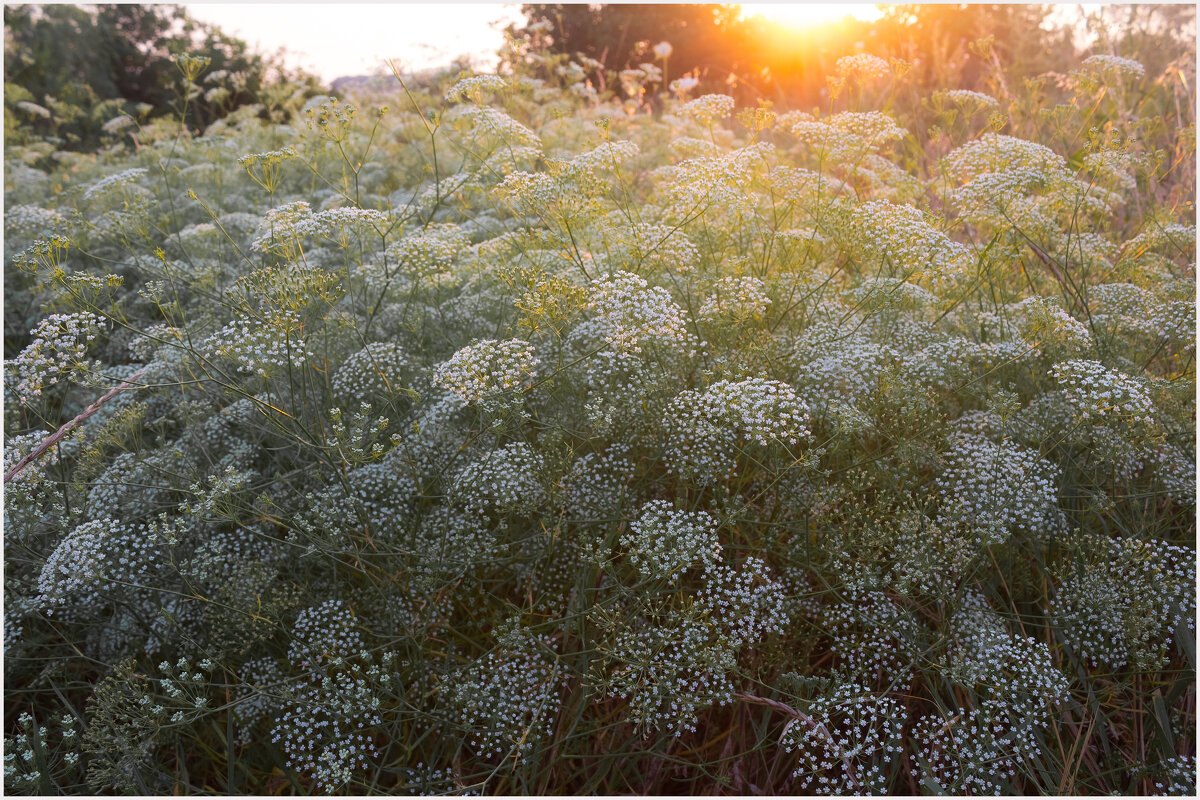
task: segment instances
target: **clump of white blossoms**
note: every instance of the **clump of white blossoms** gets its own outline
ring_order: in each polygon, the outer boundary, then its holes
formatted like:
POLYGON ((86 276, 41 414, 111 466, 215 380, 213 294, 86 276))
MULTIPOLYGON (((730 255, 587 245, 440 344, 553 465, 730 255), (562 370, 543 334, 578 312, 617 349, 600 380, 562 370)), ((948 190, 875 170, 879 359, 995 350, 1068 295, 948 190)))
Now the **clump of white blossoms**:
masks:
POLYGON ((489 510, 516 513, 531 512, 547 500, 544 478, 545 464, 541 454, 526 442, 516 442, 487 452, 466 465, 453 477, 449 490, 452 498, 466 509, 479 513, 489 510))
POLYGON ((42 395, 43 391, 63 380, 72 380, 94 368, 85 358, 89 345, 100 333, 102 318, 90 312, 79 312, 72 314, 53 314, 39 322, 31 333, 32 341, 17 357, 6 364, 6 373, 16 380, 15 392, 20 403, 28 403, 42 395))
POLYGON ((631 523, 621 537, 621 545, 626 551, 631 562, 644 577, 674 581, 687 569, 699 563, 706 566, 715 564, 721 550, 717 529, 717 520, 705 511, 689 512, 676 508, 668 501, 656 500, 644 505, 639 518, 631 523))
POLYGON ((1144 384, 1125 374, 1108 368, 1099 362, 1090 360, 1071 360, 1054 365, 1051 371, 1054 378, 1065 391, 1070 402, 1077 412, 1086 416, 1101 419, 1122 418, 1130 421, 1150 423, 1155 409, 1144 384))
MULTIPOLYGON (((376 753, 376 728, 382 724, 380 690, 391 683, 390 670, 371 663, 366 669, 343 662, 338 664, 332 675, 314 676, 289 698, 290 702, 275 717, 270 740, 279 744, 289 767, 310 778, 316 787, 330 794, 368 770, 376 753)), ((368 651, 362 649, 356 654, 359 661, 368 661, 368 651)))
POLYGON ((978 546, 982 547, 1006 541, 1015 528, 1043 536, 1061 530, 1061 513, 1057 507, 1061 471, 1033 451, 1006 440, 996 443, 980 436, 964 435, 955 440, 953 449, 945 454, 946 468, 937 481, 940 499, 939 523, 964 529, 978 546))
POLYGON ((716 282, 709 297, 707 297, 697 313, 698 318, 714 320, 725 318, 736 321, 762 318, 772 301, 767 295, 762 279, 748 276, 726 276, 716 282))
POLYGON ((251 250, 255 252, 275 254, 290 258, 296 255, 298 242, 311 233, 313 224, 313 213, 308 201, 293 201, 269 210, 260 222, 256 237, 252 243, 251 250))
POLYGON ((31 204, 23 204, 6 209, 4 215, 4 225, 6 233, 16 238, 32 239, 57 233, 64 227, 65 220, 59 212, 31 204))
POLYGON ((1063 308, 1057 298, 1031 297, 1009 306, 1005 309, 1007 321, 1013 323, 1022 336, 1037 343, 1044 349, 1051 345, 1070 351, 1081 351, 1091 346, 1093 338, 1087 324, 1075 318, 1063 308))
POLYGON ((1082 62, 1080 70, 1097 75, 1112 74, 1137 78, 1145 77, 1145 67, 1138 61, 1118 56, 1105 54, 1097 54, 1089 57, 1082 62))
POLYGON ((854 591, 847 593, 846 600, 818 609, 819 622, 832 638, 831 650, 838 660, 838 672, 864 685, 889 684, 906 685, 911 678, 912 669, 922 649, 920 645, 921 627, 906 610, 900 607, 882 591, 854 591))
POLYGON ((685 76, 671 81, 668 88, 681 99, 685 97, 687 93, 699 85, 699 80, 691 76, 685 76))
POLYGON ((866 79, 881 77, 890 73, 890 66, 886 60, 871 54, 861 53, 853 55, 840 57, 836 62, 835 70, 839 76, 847 76, 854 75, 866 79))
POLYGON ((578 459, 572 466, 564 481, 566 508, 571 515, 590 520, 603 519, 617 514, 627 498, 629 484, 636 470, 635 465, 626 457, 629 447, 624 445, 615 445, 606 451, 589 453, 578 459))
POLYGON ((697 597, 697 605, 737 647, 757 644, 769 634, 783 634, 789 621, 784 585, 772 577, 769 569, 762 559, 751 556, 737 568, 724 564, 711 564, 704 572, 703 585, 697 597))
POLYGON ((412 568, 419 581, 430 583, 454 579, 495 556, 497 546, 495 534, 486 526, 486 520, 478 515, 443 505, 427 515, 414 530, 411 539, 410 555, 412 568))
POLYGON ((442 692, 466 734, 466 741, 482 758, 511 757, 523 761, 538 741, 551 734, 559 705, 558 697, 563 679, 562 671, 554 657, 555 646, 549 637, 535 635, 527 629, 511 624, 498 634, 499 647, 449 676, 442 692))
POLYGON ((475 105, 459 105, 443 116, 448 121, 462 119, 470 122, 472 135, 478 140, 503 144, 511 147, 524 146, 542 148, 542 140, 538 135, 503 111, 489 106, 475 105))
POLYGON ((996 173, 1020 174, 1034 179, 1065 174, 1066 160, 1045 145, 1011 136, 988 133, 957 148, 945 157, 944 166, 951 177, 965 181, 969 181, 982 175, 996 173))
POLYGON ((992 96, 977 91, 960 89, 958 90, 945 90, 935 93, 934 97, 945 103, 965 107, 994 108, 998 106, 998 101, 992 96))
POLYGON ((145 168, 133 168, 110 175, 91 184, 84 190, 83 197, 86 201, 96 199, 110 192, 135 182, 144 175, 148 174, 149 170, 145 168))
POLYGON ((448 270, 458 254, 469 246, 469 240, 457 224, 437 224, 407 235, 388 248, 387 254, 396 261, 403 274, 411 279, 430 276, 448 270))
POLYGON ((614 222, 611 235, 614 241, 609 249, 616 264, 626 264, 638 271, 659 267, 670 269, 681 273, 695 269, 700 259, 699 251, 683 231, 669 226, 642 222, 630 224, 622 217, 614 222))
POLYGON ((1167 659, 1168 649, 1181 625, 1194 632, 1195 622, 1196 551, 1153 540, 1116 540, 1094 534, 1074 542, 1075 556, 1058 568, 1062 577, 1051 610, 1075 651, 1094 666, 1121 670, 1131 667, 1140 671, 1159 669, 1167 659))
POLYGON ((483 74, 463 78, 456 82, 452 88, 446 93, 445 99, 449 102, 456 102, 465 99, 475 103, 482 103, 487 95, 499 92, 509 88, 509 80, 501 76, 492 74, 483 74))
POLYGON ((935 287, 944 284, 967 269, 972 261, 970 250, 935 227, 918 208, 886 201, 870 201, 855 207, 848 216, 840 233, 851 248, 862 253, 869 264, 886 264, 896 272, 892 277, 913 283, 925 282, 935 287))
POLYGON ((302 336, 303 326, 291 312, 284 312, 271 319, 240 318, 229 323, 200 344, 200 352, 208 359, 217 361, 228 359, 235 367, 238 373, 268 378, 292 370, 300 370, 313 355, 302 336))
POLYGON ((801 119, 792 125, 792 133, 830 163, 852 162, 867 153, 876 151, 885 145, 908 135, 908 131, 897 124, 893 118, 880 111, 863 112, 838 112, 823 120, 801 119))
POLYGON ((680 112, 692 118, 705 125, 711 125, 713 121, 727 118, 732 114, 735 104, 734 99, 728 95, 714 94, 707 94, 688 102, 680 108, 680 112))
POLYGON ((689 146, 683 149, 691 157, 677 164, 661 167, 654 174, 659 184, 657 188, 662 197, 662 204, 669 208, 672 216, 681 219, 694 215, 698 209, 721 209, 734 216, 749 217, 754 214, 755 198, 751 188, 753 176, 773 150, 773 145, 765 142, 756 142, 727 153, 717 146, 703 140, 689 140, 681 143, 689 146))
POLYGON ((749 447, 794 446, 810 436, 808 407, 787 384, 761 377, 736 382, 727 380, 718 381, 703 391, 690 390, 680 393, 671 404, 667 418, 670 434, 666 459, 671 469, 702 482, 712 482, 736 474, 738 455, 749 447))
POLYGON ((406 388, 406 380, 413 368, 408 354, 402 346, 393 342, 373 342, 351 355, 334 374, 331 383, 331 388, 340 395, 347 398, 367 398, 373 395, 388 397, 406 388))
POLYGON ((992 610, 983 595, 973 591, 968 593, 950 621, 950 633, 953 641, 948 672, 960 682, 979 686, 978 693, 1008 710, 1016 725, 1043 725, 1050 719, 1050 708, 1068 698, 1069 681, 1062 671, 1053 666, 1049 645, 1031 638, 1013 635, 999 615, 992 610))
POLYGON ((109 518, 101 518, 79 525, 60 541, 43 565, 37 583, 39 593, 36 603, 50 615, 58 611, 66 611, 75 616, 87 610, 102 599, 100 592, 108 581, 116 587, 132 584, 145 585, 149 583, 154 560, 152 546, 141 529, 109 518))
POLYGON ((912 729, 913 740, 919 749, 911 757, 917 781, 933 780, 943 792, 957 794, 976 794, 999 795, 1015 775, 1023 743, 1036 754, 1037 748, 1032 738, 1027 739, 1009 729, 1006 715, 986 702, 979 708, 957 708, 945 715, 931 714, 923 716, 912 729))
POLYGON ((611 656, 615 664, 605 683, 608 696, 628 701, 629 720, 640 730, 664 730, 677 737, 688 731, 696 731, 700 712, 715 705, 725 705, 731 702, 735 690, 729 674, 736 668, 736 647, 703 621, 672 616, 664 622, 647 628, 624 629, 613 644, 611 656))
POLYGON ((519 339, 501 341, 485 339, 458 350, 451 358, 437 366, 434 372, 434 383, 456 395, 466 405, 476 405, 486 411, 496 411, 519 408, 523 402, 521 394, 531 388, 540 361, 535 354, 534 345, 519 339))
POLYGON ((330 662, 354 656, 363 646, 363 641, 350 608, 342 600, 329 600, 300 612, 291 629, 291 641, 288 648, 288 656, 292 663, 307 669, 315 670, 330 662))
POLYGON ((842 683, 829 696, 816 699, 805 710, 808 720, 793 720, 780 740, 786 752, 798 752, 798 763, 793 775, 801 779, 800 788, 822 795, 886 795, 887 768, 902 752, 902 731, 907 715, 905 708, 896 700, 852 683, 842 683))
POLYGON ((665 288, 651 287, 645 279, 627 272, 619 272, 592 285, 589 307, 594 310, 604 329, 604 340, 619 351, 641 353, 644 345, 653 342, 682 345, 690 340, 683 310, 677 305, 665 288))

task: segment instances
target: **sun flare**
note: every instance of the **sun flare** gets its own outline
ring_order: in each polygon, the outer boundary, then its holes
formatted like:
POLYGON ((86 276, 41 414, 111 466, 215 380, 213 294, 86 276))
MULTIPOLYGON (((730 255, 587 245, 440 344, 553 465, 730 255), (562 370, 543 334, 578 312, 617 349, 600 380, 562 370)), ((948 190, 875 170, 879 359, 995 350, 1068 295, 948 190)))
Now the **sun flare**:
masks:
POLYGON ((785 27, 800 28, 838 20, 848 16, 865 21, 870 21, 882 17, 882 11, 874 4, 855 3, 829 4, 741 4, 742 13, 744 17, 761 16, 771 22, 785 27))

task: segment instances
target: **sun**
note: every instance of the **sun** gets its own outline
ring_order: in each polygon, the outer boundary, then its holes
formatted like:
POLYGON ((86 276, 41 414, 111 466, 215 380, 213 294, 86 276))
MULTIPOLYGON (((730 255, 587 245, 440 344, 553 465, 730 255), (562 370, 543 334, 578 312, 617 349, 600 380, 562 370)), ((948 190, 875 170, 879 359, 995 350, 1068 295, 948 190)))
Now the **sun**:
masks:
POLYGON ((871 21, 881 17, 882 13, 875 4, 854 3, 833 4, 741 4, 743 17, 761 16, 771 22, 782 26, 799 28, 838 20, 848 16, 864 21, 871 21))

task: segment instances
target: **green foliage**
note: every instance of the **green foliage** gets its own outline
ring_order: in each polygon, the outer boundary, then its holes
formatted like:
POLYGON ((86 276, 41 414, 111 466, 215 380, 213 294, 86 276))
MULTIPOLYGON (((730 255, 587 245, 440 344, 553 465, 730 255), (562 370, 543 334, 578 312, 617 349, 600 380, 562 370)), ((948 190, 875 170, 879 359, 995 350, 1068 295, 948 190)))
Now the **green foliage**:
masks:
POLYGON ((269 82, 281 80, 306 81, 314 92, 313 79, 291 74, 279 64, 250 51, 247 44, 191 17, 183 6, 122 4, 102 5, 86 8, 69 5, 5 5, 5 141, 28 141, 42 135, 61 138, 64 150, 92 150, 104 143, 139 141, 139 128, 158 118, 179 118, 187 97, 187 123, 199 130, 239 108, 262 102, 269 82), (206 53, 208 75, 202 80, 187 80, 173 61, 173 55, 191 50, 206 53))
MULTIPOLYGON (((839 88, 820 109, 766 108, 626 74, 623 99, 597 92, 604 65, 536 48, 510 54, 511 75, 440 75, 374 85, 349 98, 315 97, 286 117, 267 121, 250 105, 194 130, 190 115, 147 125, 138 147, 79 154, 33 129, 5 144, 5 788, 15 793, 480 793, 521 794, 846 793, 1187 794, 1194 791, 1196 533, 1194 107, 1176 101, 1180 75, 1124 39, 1122 46, 993 94, 872 54, 843 53, 822 76, 839 88)), ((186 84, 204 80, 218 56, 195 49, 170 65, 186 84)), ((1020 49, 997 49, 993 79, 1042 68, 1020 49)), ((898 9, 892 22, 944 31, 941 11, 912 22, 898 9)))

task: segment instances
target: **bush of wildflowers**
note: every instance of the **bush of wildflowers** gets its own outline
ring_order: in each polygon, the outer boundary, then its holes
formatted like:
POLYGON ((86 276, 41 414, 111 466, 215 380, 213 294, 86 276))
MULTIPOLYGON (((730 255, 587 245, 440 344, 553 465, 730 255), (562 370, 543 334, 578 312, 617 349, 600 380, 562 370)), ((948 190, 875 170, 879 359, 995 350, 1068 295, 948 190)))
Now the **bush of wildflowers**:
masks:
POLYGON ((1092 54, 1072 74, 1011 87, 993 58, 995 94, 919 84, 903 64, 860 53, 838 60, 828 104, 814 111, 738 107, 730 96, 667 90, 652 64, 615 77, 598 64, 529 51, 504 74, 443 76, 347 98, 315 97, 297 117, 271 123, 237 112, 205 129, 148 131, 136 148, 52 159, 31 143, 5 146, 5 788, 15 793, 1170 793, 1195 792, 1195 324, 1194 107, 1177 102, 1178 65, 1158 76, 1132 58, 1092 54), (657 92, 661 113, 646 113, 612 87, 642 99, 657 92))

